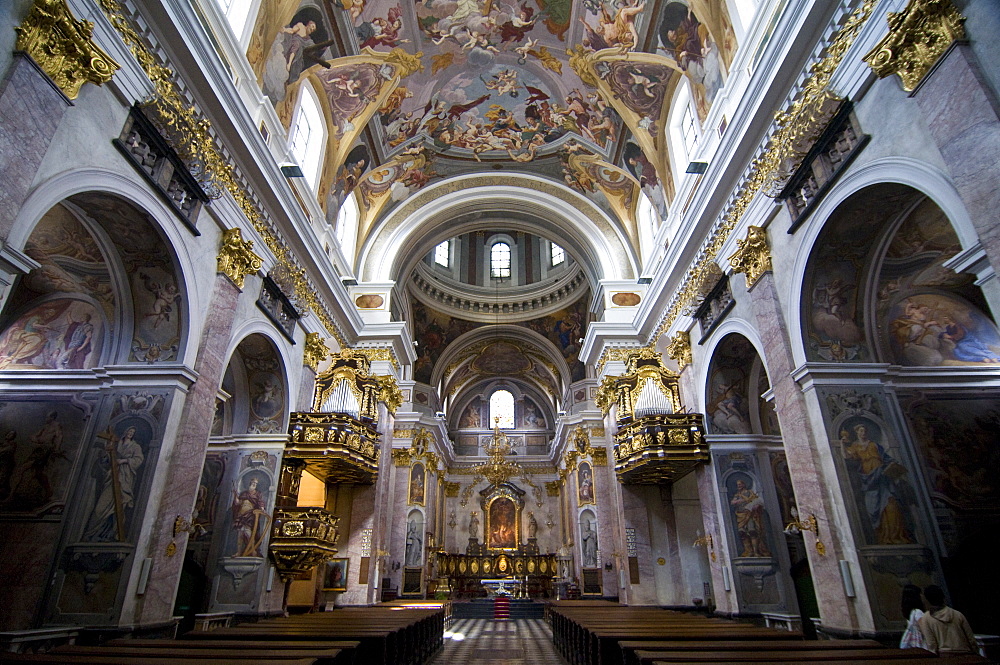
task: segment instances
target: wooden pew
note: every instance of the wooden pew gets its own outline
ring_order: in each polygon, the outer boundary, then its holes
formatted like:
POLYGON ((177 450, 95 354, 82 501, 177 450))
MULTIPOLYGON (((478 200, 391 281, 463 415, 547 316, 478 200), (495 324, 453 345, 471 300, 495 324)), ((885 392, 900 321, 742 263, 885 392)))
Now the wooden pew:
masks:
POLYGON ((640 650, 651 655, 664 651, 713 651, 717 652, 780 648, 787 651, 807 651, 883 648, 876 640, 861 639, 857 640, 826 640, 822 641, 788 640, 688 641, 635 641, 625 640, 618 642, 623 654, 623 661, 628 665, 639 665, 640 661, 637 655, 640 650))
MULTIPOLYGON (((838 661, 824 661, 823 665, 931 665, 930 660, 938 660, 944 665, 984 665, 991 662, 980 656, 960 656, 940 659, 932 652, 929 657, 907 657, 890 660, 885 660, 880 657, 876 659, 860 659, 854 658, 838 661)), ((689 661, 659 660, 652 661, 651 665, 689 665, 689 661)), ((790 662, 803 662, 801 661, 776 660, 774 661, 755 661, 752 665, 786 665, 790 662)), ((741 660, 734 660, 730 661, 717 661, 712 665, 742 665, 747 661, 741 660)), ((895 651, 887 647, 886 651, 890 652, 895 651)))
MULTIPOLYGON (((140 661, 134 656, 79 654, 57 653, 35 654, 11 654, 5 653, 2 657, 2 663, 17 663, 24 662, 48 665, 137 665, 140 661)), ((191 660, 186 656, 174 657, 142 657, 141 665, 191 665, 191 660)), ((249 661, 245 658, 222 658, 211 661, 214 665, 256 665, 253 660, 249 661)), ((280 665, 315 665, 316 660, 312 657, 280 661, 280 665)), ((263 665, 270 661, 260 660, 258 665, 263 665)))

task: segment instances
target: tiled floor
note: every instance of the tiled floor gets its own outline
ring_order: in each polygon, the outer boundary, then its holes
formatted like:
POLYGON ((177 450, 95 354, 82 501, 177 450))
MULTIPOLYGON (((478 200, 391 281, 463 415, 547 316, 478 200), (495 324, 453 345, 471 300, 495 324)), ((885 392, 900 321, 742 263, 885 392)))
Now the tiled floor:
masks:
POLYGON ((566 661, 559 656, 553 647, 551 631, 543 620, 527 619, 499 622, 481 619, 462 619, 456 621, 446 630, 444 647, 429 661, 429 665, 463 665, 467 663, 478 665, 566 665, 566 661))

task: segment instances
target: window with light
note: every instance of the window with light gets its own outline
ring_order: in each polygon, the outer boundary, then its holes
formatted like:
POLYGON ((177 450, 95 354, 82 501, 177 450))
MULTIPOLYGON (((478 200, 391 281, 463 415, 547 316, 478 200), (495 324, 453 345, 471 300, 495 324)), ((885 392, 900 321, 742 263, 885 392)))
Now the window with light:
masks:
POLYGON ((511 429, 515 427, 514 416, 514 397, 508 390, 498 390, 493 392, 490 398, 490 425, 497 423, 501 429, 511 429))
POLYGON ((436 264, 440 265, 447 268, 450 264, 450 250, 451 240, 440 243, 435 249, 434 260, 436 264))
POLYGON ((298 109, 290 136, 290 151, 302 170, 304 177, 311 187, 315 187, 321 168, 321 162, 325 141, 325 130, 322 120, 322 115, 316 95, 309 86, 303 84, 298 109))
POLYGON ((551 242, 551 265, 556 266, 562 264, 565 260, 565 253, 563 249, 559 246, 551 242))
POLYGON ((353 240, 353 232, 357 225, 360 218, 360 211, 355 197, 352 192, 345 200, 342 204, 338 214, 335 231, 337 241, 345 255, 350 255, 349 249, 345 247, 345 243, 350 235, 353 240))
POLYGON ((240 40, 244 32, 251 8, 252 0, 217 0, 218 5, 226 17, 231 29, 237 40, 240 40))
POLYGON ((511 253, 509 245, 503 242, 499 242, 492 245, 490 254, 491 262, 491 277, 498 279, 511 278, 511 253))

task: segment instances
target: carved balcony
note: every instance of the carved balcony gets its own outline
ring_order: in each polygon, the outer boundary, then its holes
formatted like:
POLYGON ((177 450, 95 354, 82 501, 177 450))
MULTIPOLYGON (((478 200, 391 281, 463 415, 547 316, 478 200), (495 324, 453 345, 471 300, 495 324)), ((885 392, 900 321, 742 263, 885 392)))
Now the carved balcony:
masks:
POLYGON ((284 581, 294 579, 335 556, 337 552, 339 518, 320 508, 297 509, 293 508, 277 508, 274 513, 270 550, 279 573, 284 581))
POLYGON ((628 419, 619 423, 614 450, 616 474, 622 484, 668 484, 680 478, 709 460, 709 448, 704 436, 703 417, 700 413, 651 414, 642 418, 628 419))
POLYGON ((339 413, 293 412, 290 421, 290 439, 286 446, 285 455, 303 460, 309 473, 328 483, 374 484, 377 474, 380 451, 379 434, 374 424, 339 413))

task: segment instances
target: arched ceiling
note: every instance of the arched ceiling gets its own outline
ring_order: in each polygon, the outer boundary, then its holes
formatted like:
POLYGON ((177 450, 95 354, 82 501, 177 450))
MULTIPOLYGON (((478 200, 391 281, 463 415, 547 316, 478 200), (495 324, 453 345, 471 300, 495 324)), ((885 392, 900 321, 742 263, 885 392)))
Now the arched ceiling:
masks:
POLYGON ((658 205, 662 217, 674 192, 667 123, 675 89, 682 80, 690 82, 696 113, 703 120, 725 81, 736 43, 725 0, 423 0, 407 3, 396 0, 276 0, 262 4, 254 25, 247 56, 284 126, 291 127, 302 86, 310 86, 319 98, 327 124, 323 175, 317 186, 320 202, 332 222, 344 198, 357 191, 362 211, 361 247, 391 211, 429 184, 472 173, 528 173, 588 198, 621 227, 634 255, 640 255, 634 217, 640 190, 658 205))

